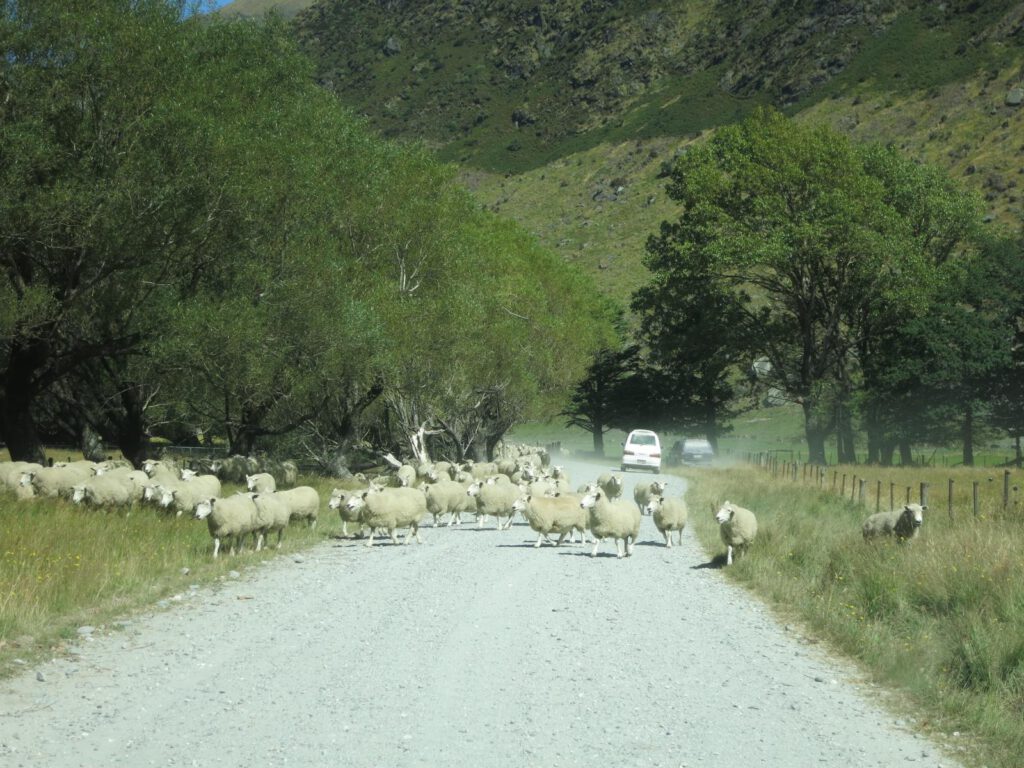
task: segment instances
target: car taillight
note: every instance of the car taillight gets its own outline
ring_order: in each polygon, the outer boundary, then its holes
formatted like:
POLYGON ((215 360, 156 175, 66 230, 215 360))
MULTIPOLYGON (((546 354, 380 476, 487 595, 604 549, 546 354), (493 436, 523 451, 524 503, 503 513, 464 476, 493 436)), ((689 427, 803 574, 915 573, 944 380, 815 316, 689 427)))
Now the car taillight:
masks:
POLYGON ((624 455, 633 455, 634 451, 633 450, 629 448, 625 448, 624 451, 624 455))
POLYGON ((649 455, 653 458, 661 458, 661 453, 659 452, 653 452, 649 455))

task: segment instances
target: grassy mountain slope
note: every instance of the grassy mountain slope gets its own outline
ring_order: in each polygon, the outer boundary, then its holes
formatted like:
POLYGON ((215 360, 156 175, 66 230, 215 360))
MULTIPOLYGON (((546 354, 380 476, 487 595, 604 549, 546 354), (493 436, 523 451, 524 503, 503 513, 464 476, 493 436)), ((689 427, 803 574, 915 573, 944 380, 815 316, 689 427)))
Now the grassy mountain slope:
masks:
POLYGON ((483 203, 520 221, 565 258, 592 270, 606 291, 624 300, 646 277, 639 263, 645 240, 673 210, 658 173, 675 152, 717 126, 742 118, 760 104, 774 104, 801 120, 824 121, 859 139, 895 143, 913 156, 945 167, 985 197, 992 217, 1018 226, 1024 219, 1019 184, 1024 182, 1024 107, 1010 106, 1015 89, 1024 87, 1024 5, 1007 0, 931 2, 900 0, 829 3, 757 0, 741 4, 718 0, 655 2, 648 0, 565 0, 561 2, 396 0, 355 3, 321 0, 296 16, 296 34, 317 63, 319 80, 386 135, 425 141, 459 166, 483 203))
POLYGON ((218 10, 219 13, 230 16, 244 16, 253 17, 262 15, 272 11, 278 12, 285 18, 291 18, 299 12, 313 4, 314 0, 234 0, 218 10))

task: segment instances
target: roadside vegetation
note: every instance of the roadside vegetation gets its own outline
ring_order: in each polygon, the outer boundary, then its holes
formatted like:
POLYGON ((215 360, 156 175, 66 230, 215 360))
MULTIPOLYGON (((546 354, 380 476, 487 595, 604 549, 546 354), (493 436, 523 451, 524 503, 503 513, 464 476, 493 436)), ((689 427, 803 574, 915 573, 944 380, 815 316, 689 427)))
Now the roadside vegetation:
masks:
MULTIPOLYGON (((947 744, 983 765, 1016 768, 1024 749, 1024 565, 1019 554, 1024 544, 1024 515, 1019 508, 1003 510, 1000 493, 986 493, 977 519, 968 501, 958 500, 951 520, 942 501, 933 498, 918 538, 902 546, 892 539, 864 542, 859 526, 874 509, 812 485, 773 477, 762 469, 742 467, 687 472, 691 527, 709 555, 725 557, 712 511, 727 499, 756 512, 759 534, 748 555, 725 572, 769 602, 786 618, 799 621, 838 652, 855 660, 877 682, 893 687, 913 699, 913 707, 900 709, 900 716, 944 738, 947 744)), ((948 470, 889 469, 885 476, 905 487, 928 481, 933 488, 945 488, 948 470)), ((970 487, 972 478, 988 483, 985 471, 959 469, 958 484, 970 487)), ((841 472, 866 471, 861 467, 838 467, 841 472)))

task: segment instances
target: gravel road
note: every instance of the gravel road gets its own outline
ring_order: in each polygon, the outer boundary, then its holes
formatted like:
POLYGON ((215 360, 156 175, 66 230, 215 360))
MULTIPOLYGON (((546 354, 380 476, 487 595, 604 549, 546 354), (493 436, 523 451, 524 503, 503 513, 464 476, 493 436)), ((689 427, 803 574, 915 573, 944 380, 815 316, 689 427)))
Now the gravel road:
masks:
MULTIPOLYGON (((871 700, 850 670, 778 623, 765 608, 712 567, 688 531, 682 546, 668 550, 647 516, 634 557, 618 561, 609 542, 594 560, 581 545, 533 549, 533 533, 521 522, 505 533, 467 523, 460 528, 423 530, 423 545, 365 547, 355 541, 329 540, 299 557, 284 557, 214 587, 199 589, 164 608, 127 620, 122 629, 84 633, 70 658, 55 660, 0 684, 0 766, 19 766, 240 766, 423 767, 728 766, 844 768, 958 765, 871 700)), ((602 467, 568 462, 574 483, 594 479, 602 467)), ((630 472, 625 494, 631 498, 633 482, 653 477, 630 472)))

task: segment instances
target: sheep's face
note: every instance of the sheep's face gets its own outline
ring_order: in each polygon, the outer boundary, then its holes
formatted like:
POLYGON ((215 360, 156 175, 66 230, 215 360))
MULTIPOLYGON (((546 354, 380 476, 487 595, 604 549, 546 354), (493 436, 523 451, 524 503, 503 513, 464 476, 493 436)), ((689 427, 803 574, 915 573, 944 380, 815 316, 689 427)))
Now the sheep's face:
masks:
POLYGON ((334 510, 340 510, 346 503, 348 499, 348 492, 342 489, 333 489, 328 504, 328 508, 334 510))
POLYGON ((652 515, 660 509, 664 498, 659 496, 658 497, 654 497, 645 505, 644 510, 647 515, 652 515))
POLYGON ((210 499, 199 501, 193 511, 193 517, 196 519, 205 519, 212 513, 213 507, 213 500, 210 499))
POLYGON ((530 503, 531 497, 529 494, 525 494, 514 501, 511 507, 513 514, 518 513, 525 513, 530 503))
POLYGON ((662 494, 666 489, 668 484, 667 481, 654 481, 651 485, 651 491, 656 494, 662 494))
POLYGON ((584 509, 593 509, 603 493, 599 490, 591 490, 585 495, 583 497, 580 502, 580 507, 584 509))
POLYGON ((72 486, 72 492, 71 499, 72 503, 79 504, 85 499, 85 486, 82 484, 72 486))
POLYGON ((467 489, 467 495, 471 497, 475 497, 479 496, 482 486, 482 482, 478 480, 469 485, 467 489))
POLYGON ((24 487, 30 486, 35 476, 35 472, 23 472, 20 477, 18 483, 19 486, 24 487))
POLYGON ((905 517, 909 517, 911 524, 915 529, 920 528, 923 523, 923 511, 927 508, 919 504, 910 504, 905 506, 903 514, 905 517))
POLYGON ((364 507, 366 502, 365 499, 369 492, 369 490, 361 494, 352 494, 347 500, 345 504, 346 508, 351 512, 357 511, 364 507))
POLYGON ((175 491, 161 486, 159 489, 158 505, 165 508, 170 506, 174 500, 175 491))
POLYGON ((734 508, 727 500, 715 515, 717 522, 721 525, 731 520, 734 514, 734 508))
POLYGON ((145 460, 143 464, 143 470, 147 475, 152 476, 156 466, 157 466, 158 462, 154 460, 145 460))
POLYGON ((180 475, 182 480, 185 481, 195 478, 198 474, 195 470, 187 469, 180 469, 180 475))
POLYGON ((246 481, 247 489, 251 491, 255 489, 256 483, 256 477, 252 475, 246 475, 246 481))
POLYGON ((143 486, 143 500, 149 502, 155 501, 158 497, 159 493, 159 488, 151 483, 150 483, 143 486))
POLYGON ((90 469, 95 476, 100 476, 109 472, 110 468, 104 465, 98 465, 90 469))

